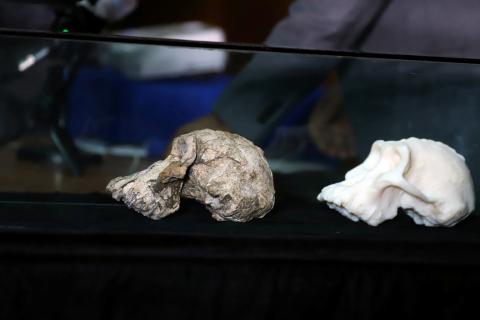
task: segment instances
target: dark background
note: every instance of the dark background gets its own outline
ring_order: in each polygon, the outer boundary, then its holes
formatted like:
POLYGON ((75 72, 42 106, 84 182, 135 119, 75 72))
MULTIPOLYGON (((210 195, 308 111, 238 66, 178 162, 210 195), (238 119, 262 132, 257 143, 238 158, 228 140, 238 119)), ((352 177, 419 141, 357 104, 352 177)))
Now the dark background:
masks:
POLYGON ((293 0, 248 0, 244 1, 238 0, 232 0, 228 1, 220 0, 192 0, 180 2, 172 0, 163 1, 149 0, 142 0, 135 12, 118 25, 119 27, 181 22, 181 21, 198 20, 214 25, 222 27, 226 33, 228 41, 239 42, 262 42, 276 23, 288 13, 288 7, 293 0))
MULTIPOLYGON (((263 41, 277 22, 288 14, 288 8, 292 0, 265 0, 261 1, 249 0, 245 1, 235 0, 228 1, 214 0, 199 0, 179 1, 169 0, 165 1, 147 0, 141 0, 135 12, 120 22, 114 24, 111 28, 124 28, 162 24, 168 24, 187 21, 200 21, 220 27, 225 30, 228 41, 239 42, 248 42, 259 43, 263 41)), ((49 7, 44 5, 23 3, 9 0, 0 0, 0 27, 39 29, 47 29, 52 18, 49 7)))

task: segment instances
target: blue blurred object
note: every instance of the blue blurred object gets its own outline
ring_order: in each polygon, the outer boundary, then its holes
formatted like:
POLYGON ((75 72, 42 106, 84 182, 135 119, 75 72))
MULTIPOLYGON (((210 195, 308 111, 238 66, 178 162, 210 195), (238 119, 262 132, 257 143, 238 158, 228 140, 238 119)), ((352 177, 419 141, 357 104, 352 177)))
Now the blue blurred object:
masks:
POLYGON ((302 100, 288 115, 270 136, 262 146, 268 158, 280 159, 290 161, 295 161, 299 160, 311 162, 317 162, 329 166, 334 166, 338 165, 337 159, 322 153, 318 149, 315 145, 307 129, 308 121, 312 110, 324 93, 324 87, 318 87, 302 100))
MULTIPOLYGON (((68 129, 75 138, 88 138, 100 140, 111 145, 127 144, 142 145, 146 148, 148 156, 153 157, 162 156, 180 126, 212 112, 215 103, 231 80, 232 76, 214 75, 198 77, 155 80, 133 80, 112 69, 82 68, 72 87, 69 97, 68 129)), ((325 161, 324 156, 316 153, 311 145, 286 143, 293 140, 290 134, 298 131, 296 127, 305 125, 314 105, 323 94, 323 90, 319 88, 306 97, 282 122, 266 144, 262 145, 276 155, 282 153, 286 156, 305 157, 311 160, 325 161), (268 149, 271 144, 275 150, 268 149), (288 145, 295 147, 293 151, 288 145)), ((292 137, 298 139, 296 132, 292 137)))
POLYGON ((313 108, 318 101, 324 94, 324 87, 318 87, 302 100, 283 121, 280 126, 287 127, 302 125, 306 125, 309 119, 310 114, 313 108))
POLYGON ((190 78, 151 80, 130 80, 117 71, 109 69, 84 68, 79 73, 70 93, 68 123, 70 133, 76 138, 92 138, 99 139, 109 144, 141 144, 147 148, 149 157, 162 155, 175 133, 178 127, 197 118, 210 113, 216 100, 228 84, 231 78, 224 75, 209 76, 190 78))

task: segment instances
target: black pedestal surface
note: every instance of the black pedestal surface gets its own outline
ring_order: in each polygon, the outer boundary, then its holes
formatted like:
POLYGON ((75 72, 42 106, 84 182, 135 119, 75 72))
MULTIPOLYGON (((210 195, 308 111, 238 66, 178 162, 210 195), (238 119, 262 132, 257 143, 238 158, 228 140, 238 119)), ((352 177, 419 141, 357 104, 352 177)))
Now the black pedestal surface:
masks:
POLYGON ((372 319, 408 318, 424 314, 439 319, 460 317, 476 310, 480 285, 480 217, 471 216, 453 228, 431 228, 416 226, 405 214, 376 228, 350 221, 315 200, 317 192, 335 178, 307 174, 303 175, 276 175, 277 201, 274 209, 263 219, 245 223, 216 222, 202 206, 192 201, 183 201, 180 211, 160 221, 149 220, 102 194, 71 195, 67 194, 0 194, 0 319, 30 319, 34 317, 49 319, 277 319, 325 318, 372 319))

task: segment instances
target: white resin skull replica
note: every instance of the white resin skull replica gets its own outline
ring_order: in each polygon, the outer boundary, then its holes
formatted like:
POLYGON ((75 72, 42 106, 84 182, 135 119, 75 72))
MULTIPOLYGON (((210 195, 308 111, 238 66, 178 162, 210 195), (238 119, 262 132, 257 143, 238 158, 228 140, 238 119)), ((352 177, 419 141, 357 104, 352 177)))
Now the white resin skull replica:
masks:
POLYGON ((392 219, 397 215, 398 208, 402 208, 418 224, 428 226, 452 226, 469 215, 474 209, 475 200, 473 184, 470 172, 465 163, 465 159, 453 149, 440 142, 424 139, 411 138, 398 141, 376 141, 372 146, 370 153, 364 162, 347 173, 344 181, 324 187, 316 199, 320 201, 326 201, 329 207, 354 221, 362 220, 370 225, 375 226, 387 220, 392 219))
POLYGON ((182 135, 174 139, 170 155, 164 160, 156 162, 146 169, 128 176, 115 178, 108 184, 107 189, 117 201, 124 201, 126 205, 152 219, 160 219, 179 210, 181 197, 194 199, 204 204, 211 213, 213 218, 219 221, 227 221, 244 222, 257 218, 262 218, 273 208, 275 200, 274 194, 273 175, 261 149, 248 140, 236 134, 220 131, 205 129, 182 135))

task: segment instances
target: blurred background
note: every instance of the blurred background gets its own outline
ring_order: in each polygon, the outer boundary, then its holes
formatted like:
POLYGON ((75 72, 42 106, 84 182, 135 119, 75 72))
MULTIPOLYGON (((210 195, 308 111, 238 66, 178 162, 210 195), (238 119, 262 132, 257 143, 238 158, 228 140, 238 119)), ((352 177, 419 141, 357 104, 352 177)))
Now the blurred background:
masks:
MULTIPOLYGON (((129 45, 99 46, 106 50, 101 54, 96 44, 77 45, 37 39, 1 37, 3 50, 0 54, 3 62, 0 67, 4 80, 0 98, 0 161, 3 168, 0 173, 0 187, 1 191, 66 192, 78 192, 103 191, 107 181, 116 175, 135 171, 162 157, 178 126, 211 111, 215 100, 236 72, 250 59, 250 55, 215 51, 187 50, 129 45), (61 121, 67 132, 66 138, 52 139, 51 132, 61 121), (82 70, 77 73, 75 63, 70 64, 74 50, 81 50, 82 70), (127 124, 127 109, 142 114, 133 125, 127 124), (73 83, 60 76, 56 79, 53 73, 75 72, 73 83), (24 73, 15 74, 15 68, 25 61, 28 66, 24 73), (29 67, 29 59, 33 56, 40 57, 39 62, 29 67), (51 46, 63 48, 47 55, 51 46), (168 117, 168 129, 161 123, 164 117, 168 117), (69 90, 63 97, 56 98, 62 90, 69 90), (120 91, 125 93, 123 99, 117 96, 120 91), (164 99, 168 99, 167 106, 161 104, 164 99), (145 128, 144 121, 149 118, 149 123, 145 128), (228 69, 230 75, 221 75, 228 69), (107 122, 111 127, 103 127, 107 122), (116 114, 109 114, 113 109, 116 114)), ((125 12, 114 19, 99 18, 95 10, 78 10, 78 1, 16 1, 0 0, 0 27, 26 30, 115 34, 207 41, 227 41, 249 43, 262 43, 276 23, 287 14, 291 0, 273 1, 188 1, 181 4, 175 1, 119 1, 125 12)))
MULTIPOLYGON (((371 145, 377 139, 398 139, 416 136, 445 142, 465 156, 477 182, 480 173, 475 164, 480 157, 477 126, 473 120, 479 115, 478 82, 480 71, 476 64, 353 58, 286 53, 221 50, 183 47, 168 45, 152 45, 63 40, 38 36, 0 35, 1 48, 0 55, 0 190, 11 192, 104 192, 105 185, 112 177, 133 173, 164 157, 175 135, 198 129, 209 128, 236 132, 250 139, 263 148, 274 172, 289 174, 318 172, 342 174, 367 156, 371 145)), ((331 6, 329 2, 308 0, 246 1, 190 0, 180 4, 174 1, 132 0, 0 0, 0 28, 68 33, 106 34, 199 41, 244 43, 297 48, 475 58, 480 52, 475 24, 477 11, 467 6, 453 6, 445 1, 419 4, 413 1, 341 1, 331 6)), ((323 181, 314 182, 319 191, 324 185, 323 181)), ((476 6, 480 6, 469 0, 461 0, 476 6)))
MULTIPOLYGON (((275 24, 287 15, 289 6, 293 0, 238 1, 200 0, 189 0, 181 3, 171 0, 164 1, 142 0, 137 3, 136 8, 120 20, 112 22, 109 26, 112 30, 117 30, 133 28, 169 25, 191 21, 199 21, 221 29, 225 35, 225 40, 233 42, 262 43, 268 35, 275 24)), ((19 1, 3 0, 0 3, 0 26, 10 28, 26 28, 39 30, 49 30, 54 19, 54 9, 70 1, 39 1, 33 0, 29 1, 23 0, 19 1)))

